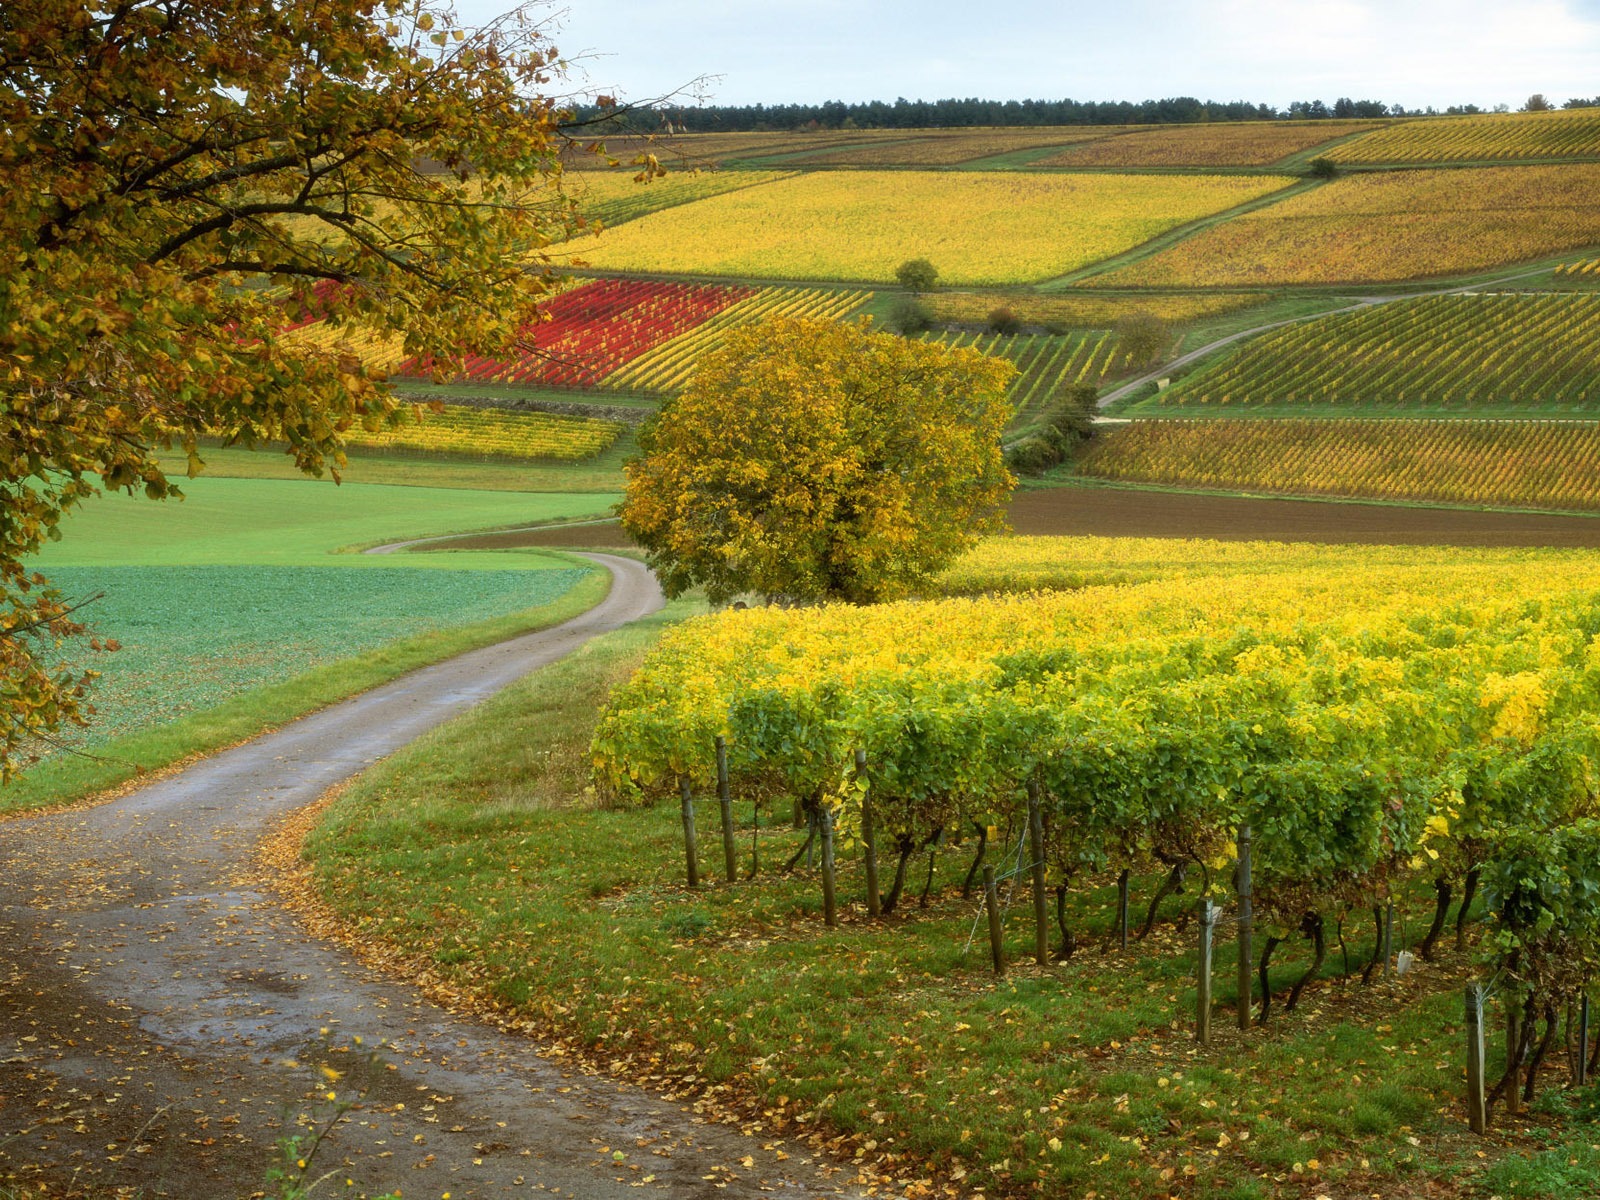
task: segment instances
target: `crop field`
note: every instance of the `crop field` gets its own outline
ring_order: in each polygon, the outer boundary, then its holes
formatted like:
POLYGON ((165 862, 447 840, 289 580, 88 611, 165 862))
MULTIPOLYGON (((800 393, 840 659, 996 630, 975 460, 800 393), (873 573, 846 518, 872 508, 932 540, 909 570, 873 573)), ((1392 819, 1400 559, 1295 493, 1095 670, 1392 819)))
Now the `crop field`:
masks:
POLYGON ((987 355, 1006 358, 1015 364, 1019 372, 1007 392, 1018 419, 1038 412, 1079 384, 1097 385, 1128 366, 1119 352, 1117 336, 1111 332, 1092 332, 1068 335, 1002 335, 990 333, 930 334, 924 338, 951 346, 975 349, 987 355))
POLYGON ((1008 153, 1087 143, 1114 136, 1119 130, 1115 127, 1082 126, 970 131, 897 131, 898 138, 883 138, 880 144, 819 149, 785 160, 796 166, 812 167, 819 166, 950 166, 1008 153))
POLYGON ((1600 294, 1553 293, 1544 295, 1476 294, 1419 298, 1322 318, 1263 335, 1230 356, 1184 378, 1142 408, 1274 406, 1395 407, 1467 411, 1488 407, 1600 412, 1600 294))
POLYGON ((1582 108, 1573 110, 1537 113, 1514 113, 1416 119, 1405 121, 1330 150, 1328 157, 1337 162, 1353 164, 1467 162, 1517 159, 1600 158, 1600 109, 1582 108))
MULTIPOLYGON (((902 1179, 878 1194, 1305 1200, 1311 1196, 1548 1196, 1516 1188, 1520 1161, 1502 1140, 1463 1136, 1460 983, 1490 939, 1470 920, 1466 946, 1364 986, 1359 973, 1373 951, 1370 916, 1353 910, 1321 963, 1284 911, 1373 876, 1316 868, 1337 860, 1407 857, 1393 875, 1405 947, 1415 950, 1434 904, 1409 881, 1455 845, 1457 822, 1426 817, 1434 793, 1410 783, 1363 805, 1358 773, 1261 770, 1270 748, 1325 734, 1318 762, 1378 744, 1385 767, 1406 758, 1406 723, 1434 731, 1457 719, 1515 731, 1505 757, 1521 754, 1530 681, 1503 688, 1495 671, 1582 675, 1593 605, 1589 555, 1086 539, 1012 539, 983 545, 960 570, 999 581, 1018 568, 1076 590, 1008 599, 741 613, 621 634, 377 769, 336 805, 309 847, 323 892, 363 939, 377 938, 513 1019, 531 1020, 620 1073, 648 1073, 680 1097, 735 1098, 764 1132, 902 1179), (643 657, 644 672, 617 694, 595 745, 609 764, 648 728, 663 733, 705 797, 704 738, 730 700, 753 720, 787 699, 814 717, 802 737, 822 758, 870 745, 868 787, 837 795, 838 926, 825 928, 817 868, 780 869, 803 842, 780 807, 735 775, 738 881, 724 880, 719 847, 701 845, 710 886, 685 890, 678 803, 611 808, 563 801, 546 782, 554 761, 581 780, 591 721, 572 713, 574 695, 593 705, 643 657), (1164 802, 1176 829, 1233 793, 1207 770, 1182 771, 1214 738, 1251 738, 1251 781, 1263 777, 1258 852, 1257 944, 1283 934, 1269 971, 1275 999, 1267 1028, 1233 1032, 1233 925, 1218 924, 1212 1048, 1194 1047, 1196 892, 1228 899, 1228 845, 1157 913, 1149 938, 1117 945, 1117 877, 1125 843, 1109 831, 1164 802), (1096 797, 1078 826, 1050 813, 1047 886, 1063 888, 1062 929, 1076 935, 1076 952, 1036 965, 1026 870, 1003 884, 1006 976, 991 974, 977 893, 962 890, 979 839, 960 806, 992 825, 987 860, 1006 876, 1027 853, 1018 787, 1002 783, 1014 704, 1036 709, 1081 690, 1083 738, 1116 754, 1063 754, 1050 779, 1084 762, 1082 791, 1047 791, 1050 806, 1096 797), (882 887, 894 873, 887 831, 952 818, 943 840, 914 844, 908 880, 891 917, 868 918, 856 808, 865 793, 878 805, 882 887), (963 785, 915 806, 903 800, 946 749, 963 785), (538 750, 509 772, 483 752, 509 738, 538 750), (1340 822, 1299 821, 1322 801, 1339 806, 1340 822), (1304 836, 1291 853, 1267 849, 1290 831, 1304 836), (1310 971, 1299 1006, 1284 1012, 1289 990, 1310 971), (661 688, 669 703, 633 703, 661 688)), ((1578 1196, 1597 1165, 1588 1128, 1570 1113, 1558 1051, 1543 1069, 1540 1170, 1578 1196)), ((1162 875, 1142 858, 1128 874, 1137 921, 1162 875)), ((1571 692, 1551 685, 1534 738, 1558 722, 1571 692)), ((753 764, 751 722, 739 716, 731 765, 753 764)), ((1498 991, 1490 1055, 1500 1055, 1498 991)))
POLYGON ((350 446, 480 457, 577 461, 593 457, 614 445, 623 427, 616 421, 533 412, 513 412, 447 404, 441 412, 424 412, 416 422, 398 428, 375 431, 354 430, 345 436, 350 446))
POLYGON ((924 297, 937 323, 988 324, 991 313, 1000 308, 1010 309, 1024 325, 1067 328, 1106 329, 1129 317, 1146 315, 1177 324, 1239 310, 1265 301, 1266 297, 1256 293, 1202 293, 1144 294, 1121 297, 1085 295, 1043 295, 1035 293, 984 293, 939 290, 924 297))
MULTIPOLYGON (((669 171, 668 176, 635 183, 634 172, 620 168, 610 172, 593 171, 574 174, 564 181, 563 188, 578 199, 580 212, 586 221, 609 227, 633 220, 652 212, 746 187, 758 186, 785 177, 789 173, 778 171, 751 171, 723 172, 708 170, 669 171)), ((581 235, 569 248, 581 258, 588 243, 581 235)))
POLYGON ((859 171, 806 174, 655 213, 604 234, 584 258, 602 269, 730 275, 785 280, 819 279, 876 282, 893 280, 895 268, 908 258, 925 257, 934 262, 944 281, 956 284, 1002 284, 1047 279, 1130 248, 1174 226, 1271 194, 1290 181, 1270 176, 1197 176, 1037 175, 990 172, 859 171))
POLYGON ((1600 280, 1600 258, 1593 258, 1571 263, 1563 264, 1555 269, 1555 275, 1559 278, 1585 280, 1600 280))
POLYGON ((413 635, 467 625, 549 604, 589 572, 585 567, 523 555, 514 569, 419 569, 414 566, 112 566, 53 569, 51 578, 71 596, 102 595, 85 612, 97 634, 118 639, 121 650, 94 659, 103 676, 93 691, 97 714, 90 730, 67 744, 88 746, 211 708, 243 691, 283 681, 327 663, 350 658, 413 635), (204 621, 196 621, 196 606, 204 608, 204 621))
MULTIPOLYGON (((618 279, 599 279, 556 295, 544 308, 545 319, 522 330, 528 348, 512 360, 468 355, 461 380, 566 387, 593 387, 613 371, 753 294, 752 288, 618 279)), ((428 360, 409 358, 393 367, 394 375, 428 375, 435 364, 428 360)))
POLYGON ((1319 121, 1303 122, 1245 122, 1166 126, 1103 138, 1036 161, 1034 166, 1079 167, 1264 167, 1311 148, 1355 133, 1381 128, 1379 121, 1319 121))
POLYGON ((1372 173, 1346 177, 1203 230, 1164 251, 1094 278, 1093 286, 1210 287, 1398 281, 1482 271, 1600 242, 1600 208, 1592 200, 1600 191, 1600 164, 1372 173))
POLYGON ((1136 420, 1099 436, 1079 462, 1080 473, 1092 478, 1177 487, 1348 498, 1587 511, 1600 510, 1600 425, 1587 421, 1442 420, 1136 420))
MULTIPOLYGON (((780 130, 724 133, 622 134, 601 139, 608 153, 626 166, 636 155, 654 154, 669 171, 688 171, 717 167, 732 161, 847 146, 870 145, 883 140, 897 140, 906 136, 903 130, 780 130)), ((587 173, 623 170, 609 167, 601 157, 576 151, 565 160, 566 170, 587 173)))
POLYGON ((817 319, 844 319, 870 301, 873 293, 854 290, 825 290, 794 287, 761 288, 687 332, 644 353, 602 379, 600 387, 607 390, 674 392, 681 389, 693 374, 700 355, 720 346, 728 330, 750 322, 774 318, 817 319))

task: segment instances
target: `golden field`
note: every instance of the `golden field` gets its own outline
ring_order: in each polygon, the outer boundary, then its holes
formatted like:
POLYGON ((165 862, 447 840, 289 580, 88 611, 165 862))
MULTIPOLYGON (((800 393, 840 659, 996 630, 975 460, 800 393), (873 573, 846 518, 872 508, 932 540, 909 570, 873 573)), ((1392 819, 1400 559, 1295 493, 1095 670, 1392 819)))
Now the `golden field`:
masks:
POLYGON ((1538 258, 1600 242, 1600 163, 1551 166, 1388 172, 1348 176, 1204 230, 1165 251, 1096 278, 1089 286, 1208 286, 1377 282, 1465 274, 1538 258))
POLYGON ((1055 326, 1067 328, 1107 329, 1129 316, 1146 315, 1177 323, 1218 315, 1263 302, 1266 297, 1252 293, 1190 293, 1139 295, 1129 297, 940 291, 926 297, 936 322, 985 325, 996 308, 1009 308, 1024 325, 1055 326))
POLYGON ((1073 167, 1220 166, 1267 166, 1288 156, 1358 132, 1380 128, 1380 122, 1319 120, 1306 122, 1255 122, 1178 125, 1135 131, 1070 148, 1033 165, 1073 167))
POLYGON ((1332 150, 1328 156, 1339 163, 1413 163, 1454 161, 1600 157, 1600 109, 1590 108, 1555 112, 1488 114, 1460 117, 1423 119, 1404 122, 1332 150))
POLYGON ((1131 248, 1175 226, 1269 194, 1290 182, 1275 176, 1044 175, 990 172, 852 171, 800 175, 658 212, 606 233, 582 250, 585 262, 602 269, 722 275, 786 280, 833 279, 878 283, 892 280, 897 266, 909 258, 928 258, 939 270, 942 283, 999 284, 1045 280, 1131 248))
POLYGON ((634 171, 619 169, 607 172, 595 171, 566 175, 563 180, 562 189, 577 200, 579 211, 585 220, 609 226, 638 218, 652 212, 746 187, 756 186, 787 177, 789 173, 780 171, 673 171, 666 176, 636 183, 634 171))

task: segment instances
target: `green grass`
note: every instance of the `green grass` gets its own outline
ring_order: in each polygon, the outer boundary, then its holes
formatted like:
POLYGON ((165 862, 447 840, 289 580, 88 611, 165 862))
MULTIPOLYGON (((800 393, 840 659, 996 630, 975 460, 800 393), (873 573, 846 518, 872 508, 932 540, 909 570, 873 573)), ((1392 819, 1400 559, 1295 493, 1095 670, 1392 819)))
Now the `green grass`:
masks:
MULTIPOLYGON (((142 497, 110 492, 95 498, 65 518, 62 541, 49 545, 33 562, 47 573, 62 566, 132 566, 225 564, 318 565, 338 553, 340 565, 371 568, 396 565, 394 560, 345 554, 351 549, 405 539, 603 515, 619 497, 616 493, 547 494, 351 483, 335 486, 330 481, 201 478, 184 482, 185 500, 154 503, 142 497)), ((459 569, 509 569, 527 564, 498 553, 408 562, 411 566, 459 569)))
MULTIPOLYGON (((610 683, 626 676, 658 631, 687 611, 681 606, 596 642, 367 773, 337 802, 308 845, 319 887, 361 940, 396 945, 450 989, 467 989, 667 1090, 716 1089, 711 1105, 737 1105, 771 1139, 839 1138, 832 1148, 864 1164, 926 1177, 930 1164, 963 1193, 1225 1198, 1478 1193, 1484 1168, 1510 1173, 1538 1141, 1514 1124, 1489 1141, 1469 1138, 1460 1109, 1460 987, 1469 965, 1458 955, 1369 989, 1332 977, 1344 967, 1338 944, 1299 1009, 1239 1042, 1229 1011, 1234 973, 1230 939, 1218 942, 1216 1046, 1201 1052, 1189 1038, 1194 999, 1192 938, 1167 924, 1125 956, 1108 947, 1114 889, 1108 884, 1076 893, 1068 917, 1087 944, 1067 963, 1032 965, 1025 893, 1009 909, 1010 974, 995 980, 981 939, 964 951, 977 911, 959 895, 972 844, 940 852, 931 906, 916 904, 927 860, 918 855, 902 911, 876 926, 861 911, 861 862, 848 852, 841 861, 842 926, 826 930, 815 872, 777 873, 799 834, 764 813, 758 879, 723 883, 715 803, 700 804, 702 868, 714 881, 697 893, 684 888, 678 809, 604 810, 585 797, 587 732, 610 683)), ((1308 961, 1293 941, 1274 960, 1274 986, 1285 987, 1308 961)), ((1550 1111, 1536 1117, 1535 1133, 1577 1138, 1576 1117, 1550 1111)), ((1351 918, 1345 928, 1353 961, 1371 952, 1370 920, 1351 918)), ((751 808, 737 804, 740 864, 750 861, 751 808)), ((1403 903, 1403 934, 1425 927, 1424 896, 1403 903)), ((1136 880, 1136 898, 1149 898, 1152 880, 1136 880)))
POLYGON ((552 626, 579 614, 603 599, 611 584, 608 573, 590 570, 568 590, 544 605, 452 628, 430 630, 381 645, 356 657, 327 663, 283 681, 249 691, 212 708, 182 716, 94 746, 93 757, 60 754, 37 765, 0 791, 0 815, 69 802, 124 784, 145 772, 160 769, 190 757, 234 745, 300 716, 386 682, 415 669, 526 632, 552 626))

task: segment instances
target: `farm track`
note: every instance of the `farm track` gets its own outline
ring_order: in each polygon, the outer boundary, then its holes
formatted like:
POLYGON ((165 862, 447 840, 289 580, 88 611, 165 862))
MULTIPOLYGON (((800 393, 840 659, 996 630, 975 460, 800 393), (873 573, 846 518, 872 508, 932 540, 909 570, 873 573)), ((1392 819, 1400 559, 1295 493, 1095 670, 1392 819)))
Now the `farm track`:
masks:
POLYGON ((609 598, 579 618, 426 668, 98 807, 0 823, 0 945, 0 1167, 72 1194, 87 1188, 209 1200, 260 1193, 276 1139, 293 1130, 296 1114, 327 1113, 326 1089, 367 1095, 320 1147, 311 1177, 330 1172, 327 1191, 489 1198, 545 1191, 602 1200, 654 1191, 678 1197, 851 1194, 799 1153, 783 1166, 758 1143, 636 1089, 564 1068, 528 1039, 498 1032, 430 1004, 416 988, 362 967, 345 950, 310 935, 256 875, 257 844, 290 813, 409 741, 597 635, 658 610, 663 600, 650 573, 631 559, 595 556, 615 577, 609 598), (344 1051, 358 1037, 382 1059, 344 1051), (331 1085, 319 1063, 345 1073, 331 1085))

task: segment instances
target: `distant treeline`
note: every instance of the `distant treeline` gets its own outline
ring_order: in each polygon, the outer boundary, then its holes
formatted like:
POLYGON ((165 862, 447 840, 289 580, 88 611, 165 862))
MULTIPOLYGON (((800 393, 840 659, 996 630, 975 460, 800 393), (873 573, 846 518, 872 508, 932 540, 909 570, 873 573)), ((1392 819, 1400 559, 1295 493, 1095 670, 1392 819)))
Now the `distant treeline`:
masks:
MULTIPOLYGON (((1406 110, 1402 105, 1343 97, 1330 104, 1317 100, 1292 102, 1287 109, 1241 101, 1219 102, 1184 96, 1133 103, 1062 100, 992 101, 978 98, 856 103, 829 101, 819 104, 665 107, 634 114, 633 122, 647 129, 653 122, 690 132, 737 132, 810 128, 845 129, 855 128, 900 129, 959 127, 1153 124, 1278 120, 1351 119, 1428 115, 1438 110, 1406 110)), ((1471 104, 1449 107, 1448 114, 1475 113, 1485 111, 1471 104)), ((602 115, 601 109, 580 111, 579 121, 602 115)), ((1600 101, 1570 100, 1565 107, 1587 107, 1600 101)))

